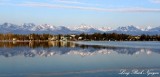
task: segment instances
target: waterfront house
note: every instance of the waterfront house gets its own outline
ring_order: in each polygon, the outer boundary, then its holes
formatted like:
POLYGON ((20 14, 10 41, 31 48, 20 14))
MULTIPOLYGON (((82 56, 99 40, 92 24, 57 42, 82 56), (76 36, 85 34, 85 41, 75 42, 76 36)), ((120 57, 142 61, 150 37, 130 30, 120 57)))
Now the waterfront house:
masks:
POLYGON ((54 41, 58 40, 58 36, 52 36, 54 37, 49 37, 48 40, 50 41, 54 41))
POLYGON ((18 39, 14 38, 11 40, 15 41, 18 39))

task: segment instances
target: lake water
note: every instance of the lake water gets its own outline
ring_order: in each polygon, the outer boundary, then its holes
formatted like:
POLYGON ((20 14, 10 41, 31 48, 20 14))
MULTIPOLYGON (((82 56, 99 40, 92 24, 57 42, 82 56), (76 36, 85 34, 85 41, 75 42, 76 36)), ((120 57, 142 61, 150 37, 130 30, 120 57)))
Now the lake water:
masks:
POLYGON ((153 42, 122 42, 102 41, 81 41, 77 42, 1 42, 0 45, 0 77, 160 77, 160 42, 157 41, 153 42))

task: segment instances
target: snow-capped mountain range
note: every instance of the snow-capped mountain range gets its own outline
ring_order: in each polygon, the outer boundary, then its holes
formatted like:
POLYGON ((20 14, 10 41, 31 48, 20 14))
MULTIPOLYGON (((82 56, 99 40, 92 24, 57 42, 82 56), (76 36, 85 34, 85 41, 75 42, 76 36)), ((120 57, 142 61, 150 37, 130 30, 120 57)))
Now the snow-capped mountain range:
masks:
POLYGON ((156 34, 160 35, 160 26, 158 27, 153 28, 151 27, 142 28, 134 26, 133 25, 129 26, 119 27, 115 29, 113 29, 110 27, 105 27, 97 28, 92 26, 88 26, 84 24, 83 24, 79 26, 70 27, 60 26, 49 25, 49 24, 36 25, 32 23, 25 23, 21 25, 17 25, 9 23, 2 23, 4 24, 0 24, 0 33, 7 33, 24 34, 36 33, 41 34, 45 33, 56 34, 75 34, 86 33, 90 34, 95 33, 114 33, 112 32, 117 33, 129 34, 134 35, 139 35, 143 34, 156 35, 156 34))

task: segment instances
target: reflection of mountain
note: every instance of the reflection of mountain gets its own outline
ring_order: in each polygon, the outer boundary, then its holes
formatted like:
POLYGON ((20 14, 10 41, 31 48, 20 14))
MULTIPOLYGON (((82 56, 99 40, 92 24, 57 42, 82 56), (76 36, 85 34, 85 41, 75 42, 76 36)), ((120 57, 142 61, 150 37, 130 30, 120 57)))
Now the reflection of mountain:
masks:
POLYGON ((160 49, 148 49, 132 48, 116 47, 105 47, 99 46, 85 45, 81 45, 75 44, 71 42, 21 42, 15 43, 9 42, 11 43, 4 42, 2 43, 0 43, 0 54, 1 56, 10 57, 14 56, 23 55, 26 57, 43 56, 61 55, 68 55, 66 54, 73 55, 79 55, 84 56, 100 54, 110 54, 114 52, 117 52, 119 54, 124 54, 131 55, 143 53, 150 54, 153 52, 155 52, 160 53, 159 51, 160 49))

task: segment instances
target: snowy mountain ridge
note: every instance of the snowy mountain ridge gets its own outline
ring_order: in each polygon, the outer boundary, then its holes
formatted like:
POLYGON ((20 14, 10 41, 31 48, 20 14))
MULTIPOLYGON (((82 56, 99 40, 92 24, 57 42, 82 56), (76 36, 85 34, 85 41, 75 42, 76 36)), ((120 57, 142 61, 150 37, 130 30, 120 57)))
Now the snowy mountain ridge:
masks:
POLYGON ((86 26, 88 25, 83 24, 79 26, 70 27, 60 26, 49 25, 49 24, 36 25, 33 23, 25 23, 21 25, 17 25, 10 23, 2 23, 4 24, 0 24, 0 33, 15 33, 22 34, 37 33, 42 34, 42 33, 59 34, 75 34, 86 33, 90 34, 95 33, 105 33, 103 32, 110 33, 119 33, 130 34, 135 35, 146 34, 153 35, 158 34, 159 36, 160 32, 160 26, 158 27, 153 28, 149 26, 145 28, 141 28, 136 26, 130 25, 132 26, 125 26, 119 27, 115 29, 113 29, 110 27, 101 27, 99 28, 91 26, 86 26))

